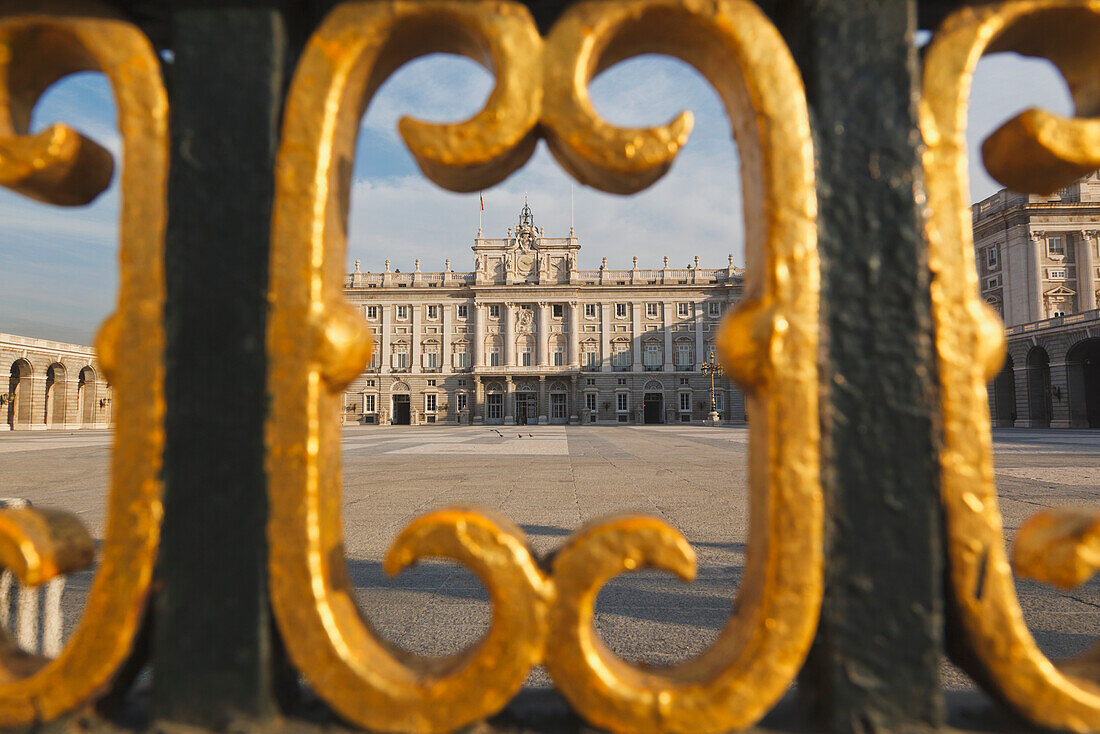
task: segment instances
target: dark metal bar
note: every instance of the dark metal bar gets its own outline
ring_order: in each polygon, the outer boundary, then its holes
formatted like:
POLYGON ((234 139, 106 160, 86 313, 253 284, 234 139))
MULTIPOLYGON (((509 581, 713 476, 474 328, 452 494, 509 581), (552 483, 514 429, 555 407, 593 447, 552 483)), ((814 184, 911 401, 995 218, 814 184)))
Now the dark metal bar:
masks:
POLYGON ((775 13, 804 75, 813 120, 819 175, 820 244, 823 260, 825 397, 823 401, 824 481, 827 502, 826 591, 818 635, 801 682, 810 693, 819 725, 835 732, 888 731, 915 725, 939 725, 943 714, 938 672, 942 653, 942 535, 938 494, 936 398, 927 256, 920 223, 921 173, 916 111, 918 71, 912 37, 916 27, 916 0, 880 0, 858 4, 845 0, 794 0, 778 4, 775 13))
POLYGON ((265 336, 269 238, 280 113, 287 71, 286 31, 281 10, 257 2, 231 7, 180 2, 171 10, 168 37, 174 58, 166 67, 170 101, 172 158, 169 185, 170 212, 167 235, 168 308, 166 491, 154 651, 153 718, 223 730, 239 720, 261 720, 274 715, 277 655, 267 589, 265 526, 268 506, 263 468, 263 423, 265 415, 265 336))

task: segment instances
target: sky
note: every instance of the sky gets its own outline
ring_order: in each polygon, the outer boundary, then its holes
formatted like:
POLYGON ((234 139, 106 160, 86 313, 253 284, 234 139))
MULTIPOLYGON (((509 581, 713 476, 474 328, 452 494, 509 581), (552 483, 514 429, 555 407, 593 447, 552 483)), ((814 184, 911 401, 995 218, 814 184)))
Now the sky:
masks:
MULTIPOLYGON (((629 127, 665 123, 685 108, 695 113, 695 131, 667 175, 644 192, 626 198, 574 185, 574 227, 581 243, 580 269, 596 269, 604 256, 612 269, 627 269, 636 255, 641 268, 658 268, 667 254, 671 267, 684 267, 698 254, 702 267, 725 267, 730 253, 739 266, 744 260, 738 157, 719 99, 706 81, 685 63, 663 57, 643 56, 615 65, 591 83, 590 90, 597 111, 611 122, 629 127)), ((360 259, 363 271, 381 271, 388 257, 394 269, 412 270, 417 257, 424 271, 442 270, 447 257, 455 270, 472 270, 471 246, 478 227, 478 193, 458 195, 440 189, 423 178, 396 132, 396 121, 406 114, 433 121, 462 120, 478 111, 491 89, 492 77, 475 63, 461 57, 434 55, 410 63, 391 76, 376 95, 361 124, 351 197, 347 263, 360 259)), ((66 208, 43 205, 0 188, 0 332, 87 344, 114 302, 117 279, 117 226, 119 195, 116 181, 90 206, 66 208)), ((1000 188, 985 173, 976 155, 979 142, 1002 122, 1032 105, 1068 115, 1073 108, 1064 82, 1049 63, 1005 54, 984 58, 976 75, 970 113, 971 197, 976 202, 1000 188)), ((484 237, 501 237, 515 224, 526 193, 536 220, 550 238, 568 235, 571 181, 541 143, 532 159, 504 183, 485 191, 484 237)), ((64 79, 46 92, 34 111, 32 131, 61 121, 94 139, 118 157, 120 148, 110 90, 102 75, 83 73, 64 79)))

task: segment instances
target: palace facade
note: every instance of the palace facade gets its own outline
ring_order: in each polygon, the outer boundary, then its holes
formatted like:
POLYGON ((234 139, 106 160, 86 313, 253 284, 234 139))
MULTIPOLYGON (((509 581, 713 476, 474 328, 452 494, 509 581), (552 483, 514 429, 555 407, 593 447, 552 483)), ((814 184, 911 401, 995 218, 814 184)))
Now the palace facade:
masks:
MULTIPOLYGON (((701 422, 712 412, 711 377, 702 370, 704 361, 715 363, 715 344, 721 316, 742 297, 742 270, 729 265, 720 269, 701 269, 698 257, 684 268, 671 268, 667 256, 661 269, 639 270, 636 257, 630 270, 609 270, 605 259, 598 271, 577 270, 580 242, 573 232, 563 238, 548 238, 525 203, 517 224, 501 239, 483 238, 480 231, 473 244, 474 270, 454 272, 448 259, 442 272, 421 272, 419 259, 413 272, 392 271, 389 260, 383 273, 353 272, 346 277, 345 295, 369 323, 376 345, 372 363, 344 392, 345 423, 412 424, 625 424, 701 422)), ((744 421, 744 396, 728 379, 714 379, 714 408, 723 422, 744 421)))
POLYGON ((0 333, 0 363, 11 366, 6 392, 0 392, 0 408, 5 418, 0 430, 27 430, 107 428, 112 424, 111 385, 105 380, 92 347, 0 333))

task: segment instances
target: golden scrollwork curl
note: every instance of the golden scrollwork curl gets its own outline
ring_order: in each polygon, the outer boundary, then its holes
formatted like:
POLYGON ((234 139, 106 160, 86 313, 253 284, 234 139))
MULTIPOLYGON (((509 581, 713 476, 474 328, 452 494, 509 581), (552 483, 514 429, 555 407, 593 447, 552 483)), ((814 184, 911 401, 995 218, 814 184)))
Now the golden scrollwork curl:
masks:
MULTIPOLYGON (((9 639, 0 646, 0 725, 11 726, 53 719, 86 701, 103 689, 128 654, 143 613, 154 566, 162 510, 160 472, 163 446, 164 296, 163 250, 168 160, 167 101, 154 48, 136 27, 87 6, 76 12, 54 3, 8 4, 0 15, 0 184, 47 203, 71 205, 89 202, 110 183, 114 165, 108 152, 61 123, 32 136, 27 129, 37 99, 55 81, 78 70, 102 71, 113 86, 122 146, 119 291, 116 311, 104 324, 96 338, 100 362, 113 385, 116 451, 112 454, 106 528, 99 569, 91 586, 81 621, 58 657, 29 666, 9 639)), ((0 513, 0 560, 33 584, 91 562, 91 544, 74 518, 44 510, 5 510, 0 513)))
MULTIPOLYGON (((925 57, 921 118, 929 217, 927 223, 944 435, 941 457, 942 495, 946 519, 949 578, 956 615, 963 631, 958 659, 976 679, 1032 722, 1054 728, 1088 731, 1100 730, 1100 668, 1088 661, 1097 657, 1095 650, 1077 660, 1052 664, 1038 648, 1023 620, 1006 551, 994 480, 986 382, 997 374, 1004 359, 1004 330, 999 318, 980 300, 974 263, 965 138, 968 100, 975 68, 983 53, 1015 51, 1052 60, 1067 81, 1081 118, 1063 119, 1041 110, 1028 110, 995 132, 982 147, 987 168, 999 181, 1018 190, 1047 193, 1100 166, 1100 46, 1100 3, 1096 0, 1015 0, 961 10, 949 17, 935 35, 925 57)), ((1063 573, 1034 564, 1035 543, 1045 543, 1048 551, 1070 541, 1051 537, 1071 528, 1062 524, 1035 523, 1022 529, 1017 555, 1026 570, 1038 575, 1063 573)))
POLYGON ((789 687, 811 643, 822 596, 823 503, 819 475, 817 352, 819 279, 813 158, 805 94, 796 66, 780 34, 749 0, 631 0, 577 3, 568 8, 543 41, 525 7, 513 2, 440 0, 423 2, 352 2, 336 7, 307 44, 289 93, 277 166, 270 294, 267 459, 270 499, 269 558, 273 607, 290 656, 321 697, 351 721, 375 730, 433 732, 455 729, 499 710, 518 689, 530 667, 544 660, 557 686, 588 721, 621 732, 718 732, 755 723, 789 687), (610 654, 591 627, 592 604, 601 584, 613 574, 650 564, 691 577, 695 557, 679 533, 653 518, 617 518, 580 529, 554 557, 549 572, 535 565, 520 533, 506 521, 467 509, 444 510, 414 521, 400 536, 385 563, 394 573, 422 555, 446 556, 474 568, 494 601, 492 626, 482 642, 443 661, 420 659, 386 645, 357 613, 345 573, 340 520, 339 392, 370 359, 370 335, 342 298, 348 190, 357 125, 374 91, 402 62, 433 51, 455 51, 479 60, 496 73, 496 85, 483 110, 466 122, 439 126, 404 119, 398 127, 427 177, 452 190, 473 190, 502 179, 528 158, 539 135, 545 135, 560 163, 582 182, 608 191, 631 192, 648 186, 667 170, 691 129, 689 112, 663 127, 625 131, 598 119, 587 98, 587 84, 595 73, 616 61, 647 52, 670 53, 694 65, 712 82, 726 105, 744 169, 748 273, 745 302, 724 325, 719 344, 728 367, 746 387, 753 420, 750 455, 751 525, 746 576, 733 616, 715 644, 699 657, 668 669, 641 670, 610 654))

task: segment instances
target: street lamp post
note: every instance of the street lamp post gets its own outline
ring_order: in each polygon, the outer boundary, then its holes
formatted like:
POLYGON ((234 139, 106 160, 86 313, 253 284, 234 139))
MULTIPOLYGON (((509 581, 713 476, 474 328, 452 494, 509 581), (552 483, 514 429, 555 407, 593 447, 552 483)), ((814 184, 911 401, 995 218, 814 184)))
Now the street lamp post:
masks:
POLYGON ((721 364, 704 361, 701 366, 701 371, 710 376, 711 385, 710 386, 711 410, 708 416, 707 423, 713 426, 719 425, 720 418, 716 409, 714 380, 716 376, 720 377, 725 375, 721 364))

